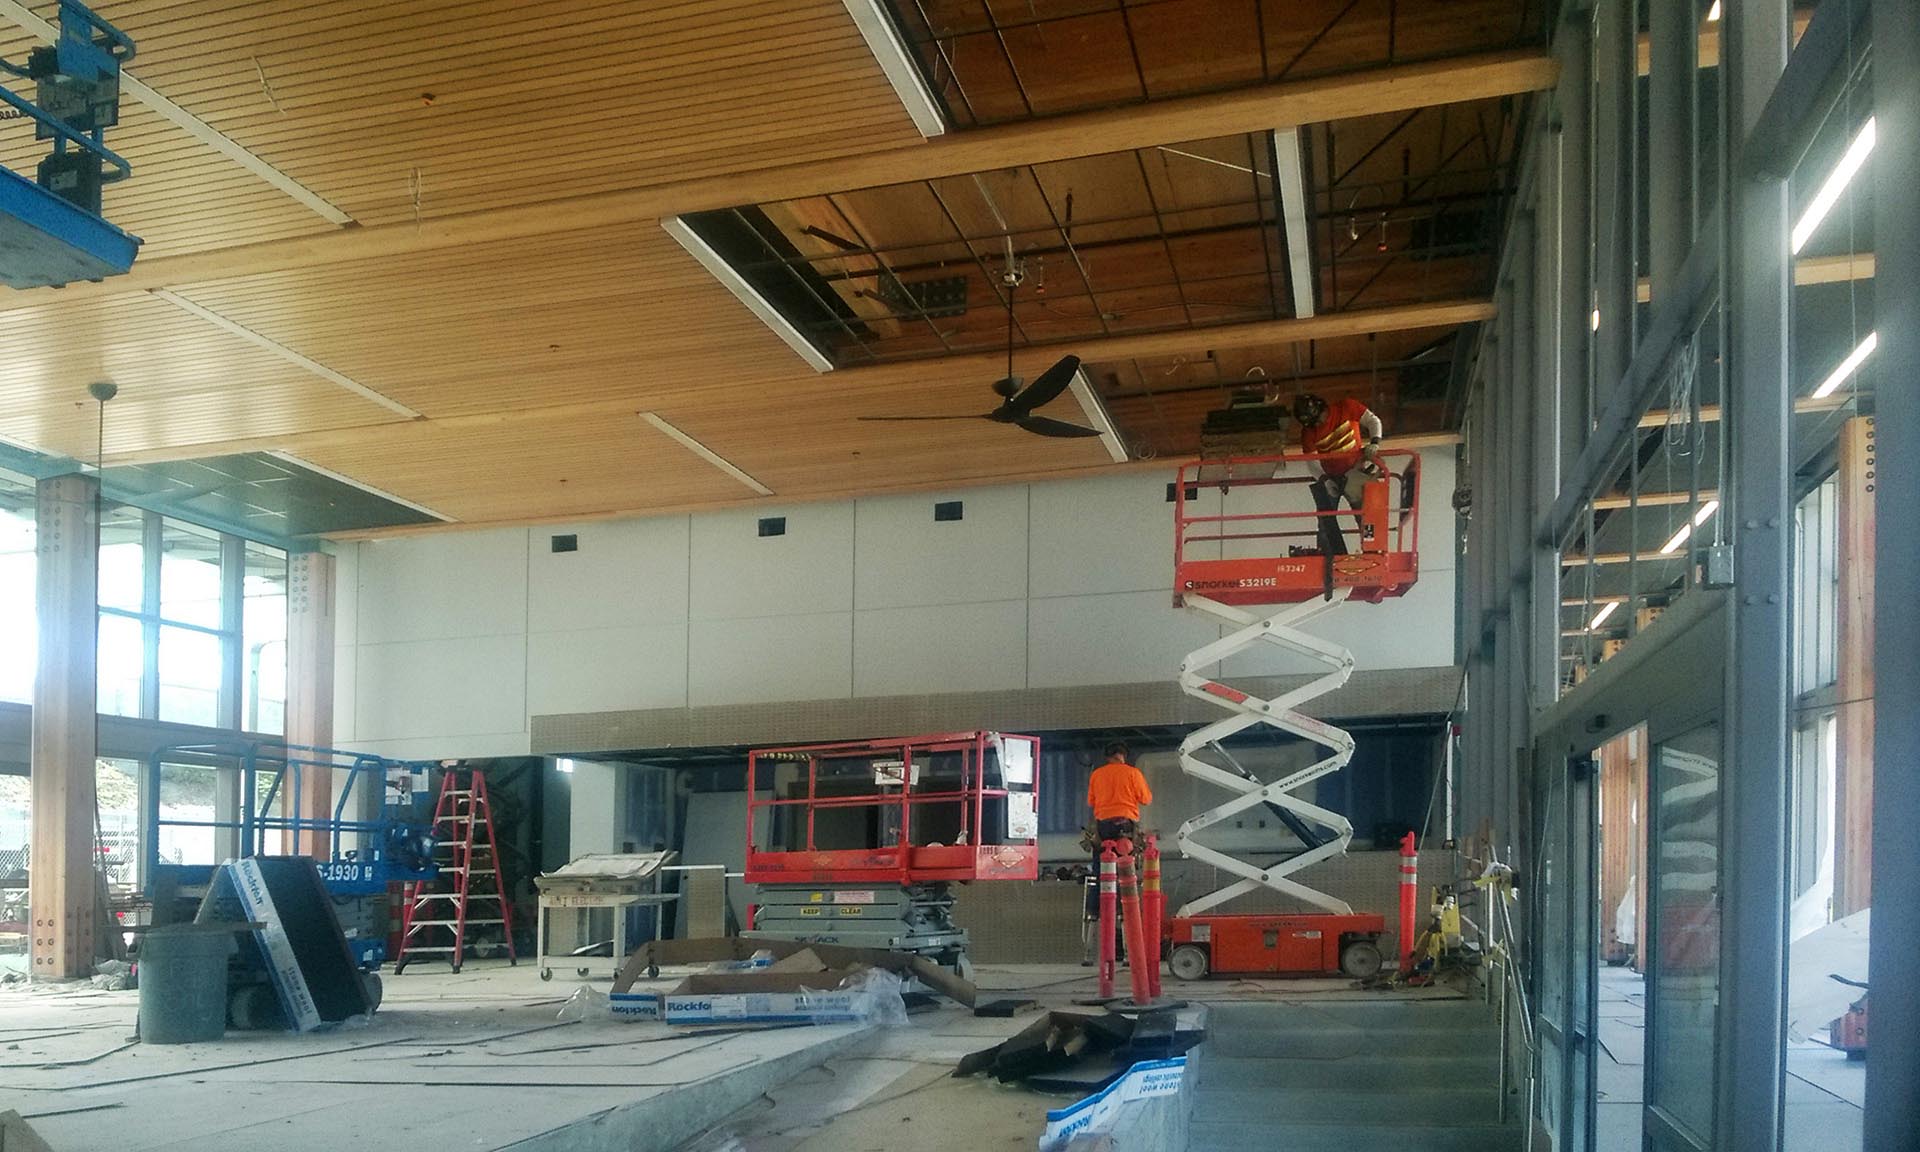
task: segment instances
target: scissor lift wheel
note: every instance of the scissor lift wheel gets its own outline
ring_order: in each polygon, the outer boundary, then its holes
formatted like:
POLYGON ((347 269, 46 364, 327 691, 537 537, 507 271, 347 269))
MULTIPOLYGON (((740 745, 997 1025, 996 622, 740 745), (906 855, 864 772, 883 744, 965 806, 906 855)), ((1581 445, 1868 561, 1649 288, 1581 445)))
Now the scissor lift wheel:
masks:
POLYGON ((1344 945, 1340 953, 1340 965, 1342 973, 1356 980, 1367 980, 1377 975, 1383 966, 1383 956, 1377 944, 1370 940, 1353 940, 1344 945))
POLYGON ((1195 944, 1183 944, 1172 949, 1169 960, 1170 970, 1176 978, 1190 981, 1204 979, 1209 971, 1209 958, 1205 949, 1195 944))

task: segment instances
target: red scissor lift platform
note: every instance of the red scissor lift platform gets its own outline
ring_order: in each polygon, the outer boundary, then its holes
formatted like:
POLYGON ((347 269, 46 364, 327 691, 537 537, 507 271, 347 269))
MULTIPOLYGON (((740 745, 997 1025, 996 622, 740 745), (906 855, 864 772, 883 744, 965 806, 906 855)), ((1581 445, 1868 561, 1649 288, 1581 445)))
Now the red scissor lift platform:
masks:
POLYGON ((759 889, 750 935, 912 951, 963 969, 967 935, 952 922, 953 884, 990 880, 1036 880, 1039 866, 1037 799, 1039 740, 1035 737, 987 731, 967 732, 754 750, 750 753, 745 880, 759 889))
POLYGON ((1410 451, 1381 451, 1377 471, 1362 482, 1359 509, 1322 510, 1308 487, 1320 478, 1327 457, 1309 454, 1201 460, 1180 468, 1175 495, 1175 603, 1211 616, 1227 628, 1222 638, 1191 653, 1181 666, 1182 690, 1231 714, 1190 734, 1179 748, 1183 772, 1234 793, 1234 798, 1185 822, 1174 838, 1183 856, 1213 865, 1237 880, 1183 904, 1166 929, 1174 975, 1193 980, 1211 973, 1297 975, 1343 972, 1363 978, 1378 970, 1384 914, 1354 911, 1347 903, 1289 877, 1344 852, 1353 833, 1347 818, 1292 793, 1347 765, 1354 743, 1346 732, 1297 710, 1303 704, 1342 686, 1352 672, 1353 656, 1342 646, 1298 626, 1348 599, 1373 603, 1405 594, 1418 577, 1419 457, 1410 451), (1206 674, 1222 661, 1266 643, 1323 666, 1311 682, 1270 700, 1259 699, 1206 674), (1276 864, 1257 864, 1204 843, 1202 831, 1254 808, 1270 809, 1302 842, 1304 850, 1276 864), (1274 782, 1262 781, 1238 765, 1219 742, 1257 725, 1271 726, 1322 746, 1326 755, 1274 782), (1278 894, 1322 911, 1274 913, 1219 913, 1209 909, 1256 892, 1278 894), (1323 548, 1322 522, 1330 518, 1340 527, 1345 553, 1323 548), (1210 488, 1219 491, 1220 511, 1196 511, 1199 496, 1210 488), (1223 764, 1200 756, 1211 747, 1223 764))

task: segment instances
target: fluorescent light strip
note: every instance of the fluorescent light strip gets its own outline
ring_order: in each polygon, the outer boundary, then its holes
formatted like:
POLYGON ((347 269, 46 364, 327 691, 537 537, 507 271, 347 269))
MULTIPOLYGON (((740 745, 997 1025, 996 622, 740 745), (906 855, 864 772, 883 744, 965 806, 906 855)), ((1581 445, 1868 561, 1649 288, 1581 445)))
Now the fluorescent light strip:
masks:
POLYGON ((1685 543, 1692 533, 1717 511, 1719 504, 1716 498, 1703 503, 1689 524, 1684 524, 1660 550, 1660 555, 1672 555, 1685 543))
POLYGON ((1871 331, 1827 378, 1812 393, 1812 399, 1822 399, 1832 394, 1846 382, 1877 347, 1877 331, 1871 331))
POLYGON ((1306 214, 1307 198, 1300 135, 1297 127, 1273 130, 1272 143, 1276 189, 1279 198, 1290 271, 1290 281, 1296 316, 1304 320, 1315 315, 1315 297, 1311 255, 1306 214))
POLYGON ((446 523, 456 523, 456 519, 425 505, 406 499, 395 494, 319 465, 307 459, 289 452, 279 451, 268 451, 266 455, 295 465, 372 495, 432 517, 446 523))
POLYGON ((761 496, 771 496, 773 492, 754 478, 654 412, 641 412, 640 417, 649 424, 761 496))
POLYGON ((277 357, 306 370, 387 409, 410 418, 420 418, 422 413, 226 317, 165 289, 148 289, 149 294, 267 351, 277 357))
POLYGON ((892 87, 922 136, 928 138, 943 135, 947 129, 944 114, 881 0, 844 0, 845 6, 892 87))
POLYGON ((816 372, 825 373, 833 369, 832 363, 790 322, 679 217, 673 216, 661 220, 662 227, 686 250, 816 372))
MULTIPOLYGON (((120 82, 124 91, 147 106, 159 116, 225 156, 334 224, 345 225, 355 223, 351 216, 133 76, 122 71, 120 82)), ((0 13, 48 44, 57 42, 58 28, 13 0, 0 0, 0 13)))
POLYGON ((1596 613, 1587 626, 1587 632, 1596 631, 1620 606, 1620 601, 1609 601, 1596 613))
POLYGON ((1707 22, 1718 22, 1722 16, 1722 4, 1721 0, 1714 0, 1706 16, 1707 22))
POLYGON ((1082 368, 1077 370, 1070 384, 1070 390, 1080 405, 1084 414, 1090 425, 1100 432, 1100 439, 1114 464, 1126 462, 1129 456, 1102 402, 1093 389, 1086 371, 1082 368))
POLYGON ((1876 118, 1869 117, 1852 141, 1839 163, 1820 188, 1791 233, 1791 252, 1798 254, 1837 202, 1854 176, 1871 153, 1876 143, 1876 118))

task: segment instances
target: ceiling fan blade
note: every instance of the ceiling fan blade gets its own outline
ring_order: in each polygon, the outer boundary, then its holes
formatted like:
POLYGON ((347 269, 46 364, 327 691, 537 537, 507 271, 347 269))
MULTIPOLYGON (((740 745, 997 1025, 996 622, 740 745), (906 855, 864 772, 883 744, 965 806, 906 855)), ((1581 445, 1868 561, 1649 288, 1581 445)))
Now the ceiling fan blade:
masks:
POLYGON ((1056 398, 1068 387, 1080 366, 1080 358, 1068 354, 1044 372, 1030 385, 1008 401, 1009 405, 1021 414, 1034 412, 1056 398))
POLYGON ((903 422, 987 419, 991 417, 981 414, 969 414, 965 415, 926 415, 904 416, 860 416, 855 419, 864 422, 903 422))
POLYGON ((1102 434, 1097 430, 1066 422, 1039 416, 1026 416, 1015 421, 1017 426, 1027 431, 1040 435, 1055 438, 1079 438, 1096 437, 1102 434))

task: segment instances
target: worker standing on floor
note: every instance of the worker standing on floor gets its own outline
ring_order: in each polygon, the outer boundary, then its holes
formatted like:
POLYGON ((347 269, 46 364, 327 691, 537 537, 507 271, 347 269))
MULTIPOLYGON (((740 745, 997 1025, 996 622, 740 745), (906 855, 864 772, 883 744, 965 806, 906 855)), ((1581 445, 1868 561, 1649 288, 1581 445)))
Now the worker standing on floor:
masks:
POLYGON ((1316 507, 1323 515, 1318 518, 1319 548, 1324 555, 1344 555, 1348 551, 1338 517, 1323 514, 1337 511, 1343 497, 1351 508, 1360 508, 1365 482, 1384 473, 1378 461, 1378 447, 1383 434, 1383 422, 1364 403, 1347 396, 1330 403, 1317 394, 1305 393, 1295 400, 1294 415, 1301 427, 1302 451, 1326 457, 1319 461, 1322 474, 1310 484, 1316 507))
MULTIPOLYGON (((1142 806, 1152 804, 1152 794, 1141 771, 1129 762, 1129 751, 1124 743, 1111 742, 1102 751, 1107 760, 1093 771, 1089 781, 1087 798, 1095 819, 1092 848, 1093 874, 1098 878, 1102 843, 1111 840, 1134 841, 1138 830, 1142 806)), ((1098 919, 1098 885, 1089 885, 1086 918, 1091 924, 1098 919)))

